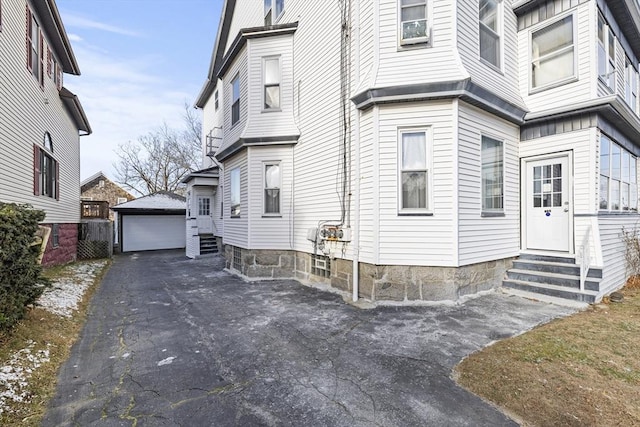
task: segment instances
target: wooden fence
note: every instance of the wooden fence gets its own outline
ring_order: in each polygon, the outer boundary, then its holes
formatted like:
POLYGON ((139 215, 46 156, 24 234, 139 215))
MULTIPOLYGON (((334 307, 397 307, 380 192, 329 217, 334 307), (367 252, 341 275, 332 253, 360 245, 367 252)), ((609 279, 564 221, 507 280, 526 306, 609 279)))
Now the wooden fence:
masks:
POLYGON ((113 223, 108 220, 84 220, 79 224, 78 237, 78 259, 110 258, 113 254, 113 223))

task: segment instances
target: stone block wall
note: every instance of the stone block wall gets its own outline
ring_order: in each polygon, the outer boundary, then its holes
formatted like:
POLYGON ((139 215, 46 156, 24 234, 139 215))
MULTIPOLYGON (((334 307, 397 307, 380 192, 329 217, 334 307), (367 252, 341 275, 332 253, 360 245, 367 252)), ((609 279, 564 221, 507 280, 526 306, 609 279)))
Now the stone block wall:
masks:
MULTIPOLYGON (((500 287, 507 269, 511 268, 513 259, 509 258, 459 267, 410 266, 359 264, 359 297, 372 301, 393 301, 400 302, 456 300, 463 296, 500 287)), ((329 259, 330 271, 327 277, 320 274, 314 274, 312 254, 290 251, 252 250, 241 249, 242 254, 240 269, 232 268, 233 256, 233 247, 228 245, 224 248, 227 268, 237 271, 243 275, 252 278, 293 278, 312 283, 326 283, 335 288, 347 292, 352 292, 353 280, 353 264, 351 260, 339 259, 329 259)))
MULTIPOLYGON (((77 257, 78 231, 78 224, 72 223, 74 224, 59 224, 58 227, 59 233, 58 246, 53 248, 53 233, 50 234, 42 261, 42 266, 51 266, 64 264, 75 261, 77 257)), ((52 228, 53 224, 41 224, 52 228)))

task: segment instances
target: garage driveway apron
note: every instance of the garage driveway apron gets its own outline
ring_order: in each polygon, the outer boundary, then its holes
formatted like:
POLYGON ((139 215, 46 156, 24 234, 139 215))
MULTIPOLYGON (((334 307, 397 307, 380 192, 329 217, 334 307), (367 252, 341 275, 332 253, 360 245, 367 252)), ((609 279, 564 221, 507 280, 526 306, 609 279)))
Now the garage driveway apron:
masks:
POLYGON ((315 426, 516 425, 512 420, 459 386, 450 378, 452 368, 464 357, 495 340, 522 332, 538 323, 569 313, 570 309, 495 293, 452 306, 410 307, 382 307, 365 311, 344 303, 338 295, 307 287, 290 280, 246 282, 223 271, 222 257, 186 260, 181 250, 118 255, 94 297, 84 331, 60 373, 57 391, 44 420, 43 426, 77 425, 86 426, 183 426, 274 425, 315 426))

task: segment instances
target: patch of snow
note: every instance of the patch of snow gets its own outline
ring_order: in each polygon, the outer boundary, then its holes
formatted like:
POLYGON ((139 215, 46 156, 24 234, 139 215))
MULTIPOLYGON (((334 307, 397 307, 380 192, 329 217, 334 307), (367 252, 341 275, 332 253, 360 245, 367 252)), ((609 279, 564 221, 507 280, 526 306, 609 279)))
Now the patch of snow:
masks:
POLYGON ((35 351, 35 342, 29 340, 27 348, 14 353, 6 365, 0 367, 0 414, 8 410, 8 404, 12 402, 17 403, 30 401, 31 397, 28 391, 28 381, 34 371, 44 363, 49 362, 49 343, 45 349, 35 351))
POLYGON ((157 363, 157 366, 161 366, 171 364, 176 357, 172 356, 162 360, 157 363))
POLYGON ((128 358, 130 355, 130 353, 124 353, 121 357, 124 359, 128 358))
POLYGON ((68 268, 70 275, 53 281, 52 288, 47 289, 38 300, 37 304, 48 311, 63 317, 70 317, 77 308, 79 303, 88 287, 92 284, 97 272, 105 266, 107 261, 93 261, 95 262, 84 263, 71 266, 68 268))

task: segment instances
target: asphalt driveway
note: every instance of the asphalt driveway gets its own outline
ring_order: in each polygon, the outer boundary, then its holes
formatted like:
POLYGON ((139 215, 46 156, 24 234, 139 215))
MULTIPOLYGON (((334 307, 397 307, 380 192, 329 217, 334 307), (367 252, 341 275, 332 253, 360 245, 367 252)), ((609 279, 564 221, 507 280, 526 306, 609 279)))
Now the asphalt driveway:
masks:
POLYGON ((61 368, 58 389, 44 420, 43 426, 234 426, 286 425, 297 426, 481 426, 516 425, 511 419, 460 387, 450 378, 452 368, 464 357, 495 340, 517 334, 551 318, 570 313, 569 309, 496 293, 453 306, 409 307, 385 307, 363 310, 344 303, 339 296, 286 280, 245 282, 223 271, 223 260, 217 256, 188 261, 180 250, 118 255, 93 300, 87 324, 67 363, 61 368))

